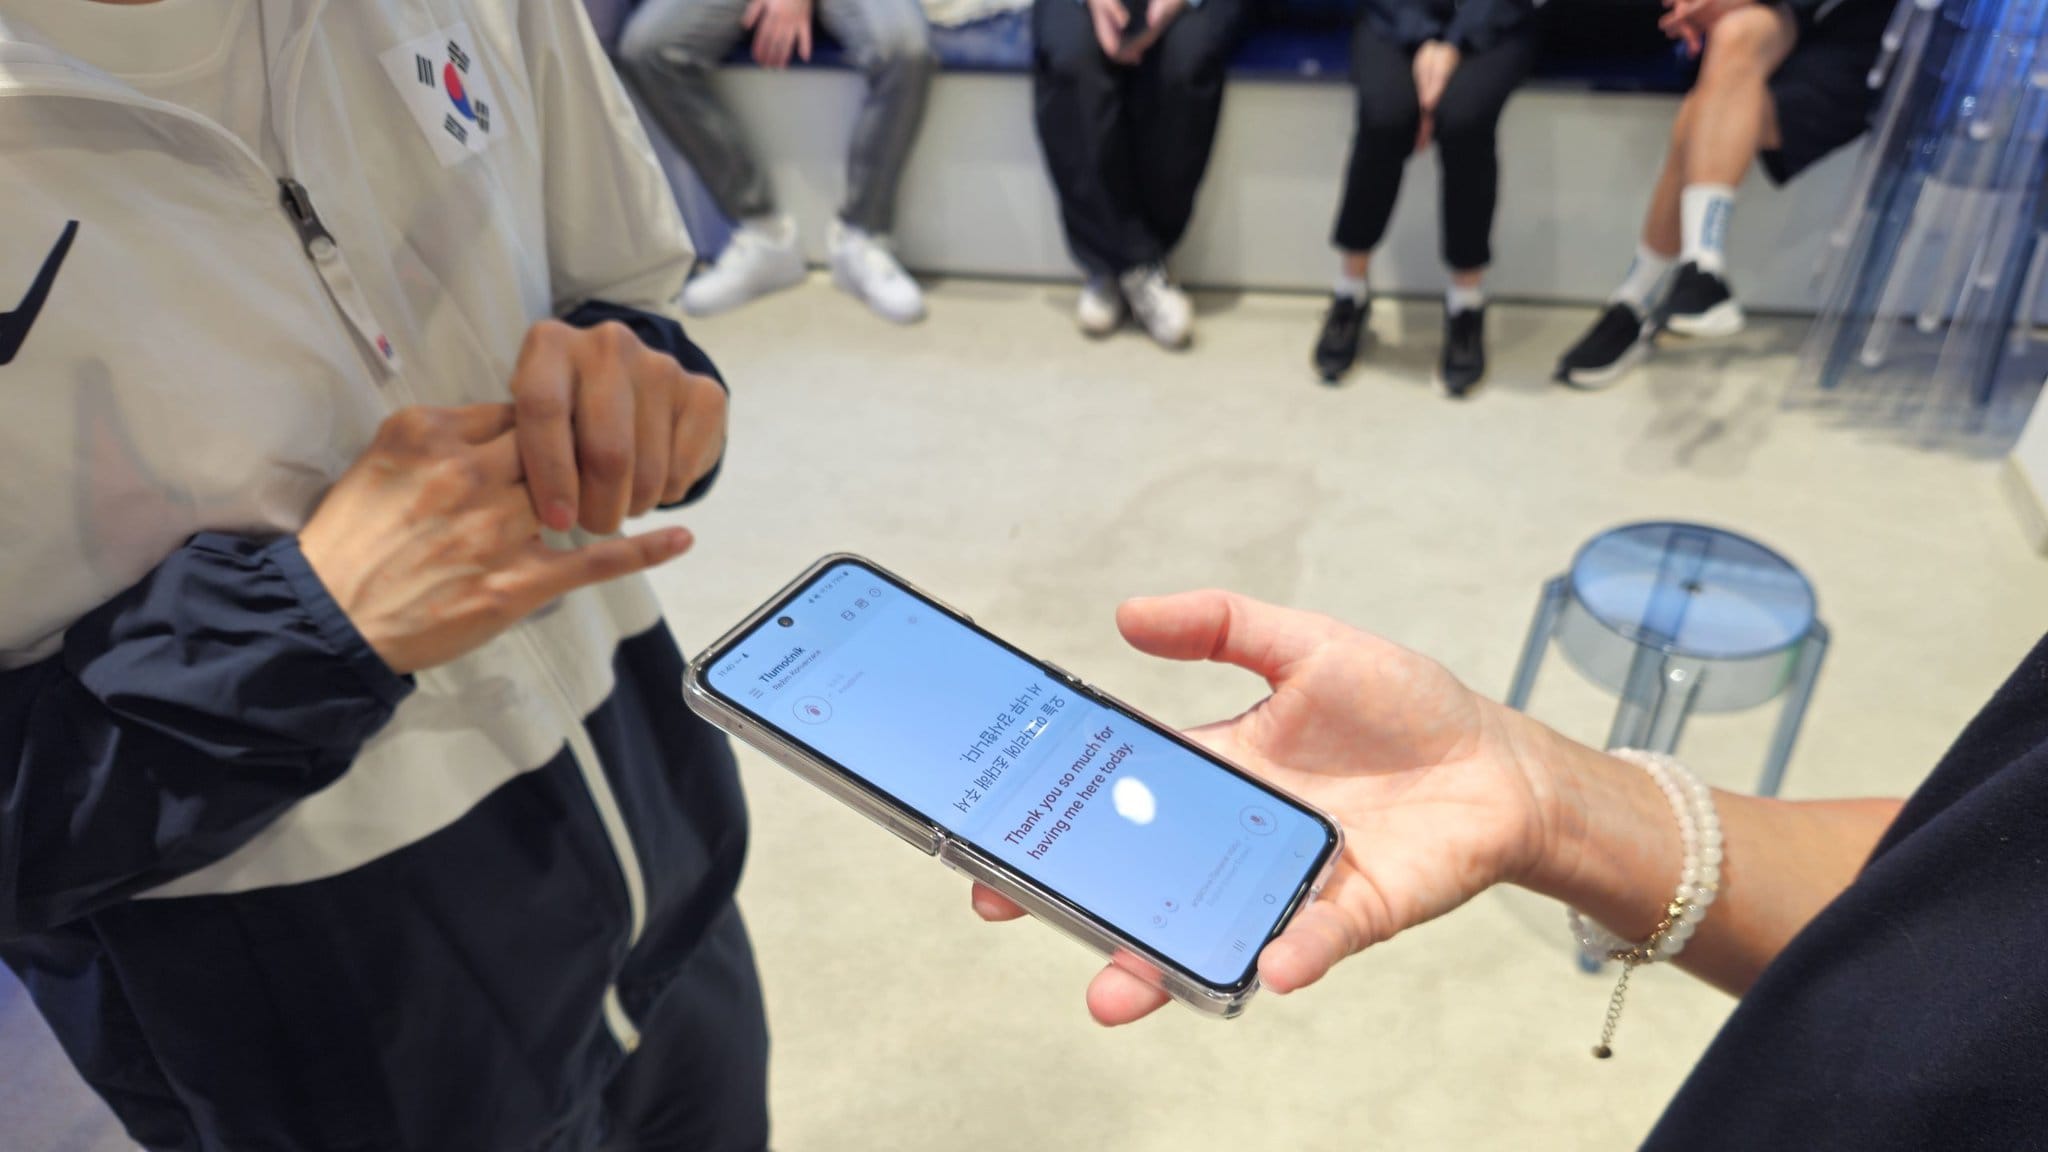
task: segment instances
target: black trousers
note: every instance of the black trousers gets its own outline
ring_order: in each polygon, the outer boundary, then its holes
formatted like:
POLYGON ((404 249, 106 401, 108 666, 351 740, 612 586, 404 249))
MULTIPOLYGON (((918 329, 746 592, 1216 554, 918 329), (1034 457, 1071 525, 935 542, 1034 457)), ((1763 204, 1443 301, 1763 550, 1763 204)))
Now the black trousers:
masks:
POLYGON ((1036 0, 1033 11, 1035 109, 1039 138, 1060 203, 1065 234, 1076 260, 1093 276, 1109 276, 1164 259, 1183 237, 1211 151, 1223 99, 1226 66, 1246 23, 1250 0, 1203 0, 1176 19, 1136 67, 1110 61, 1097 41, 1087 8, 1080 0, 1036 0))
MULTIPOLYGON (((1490 236, 1496 205, 1498 180, 1497 125, 1508 98, 1530 72, 1537 52, 1533 32, 1511 36, 1484 51, 1465 57, 1450 77, 1434 115, 1433 141, 1441 166, 1441 250, 1446 265, 1455 270, 1475 270, 1491 264, 1490 236)), ((1412 70, 1412 54, 1360 21, 1354 34, 1353 75, 1357 98, 1356 133, 1333 242, 1345 251, 1366 252, 1375 249, 1384 237, 1399 191, 1406 160, 1414 150, 1421 113, 1412 70)))

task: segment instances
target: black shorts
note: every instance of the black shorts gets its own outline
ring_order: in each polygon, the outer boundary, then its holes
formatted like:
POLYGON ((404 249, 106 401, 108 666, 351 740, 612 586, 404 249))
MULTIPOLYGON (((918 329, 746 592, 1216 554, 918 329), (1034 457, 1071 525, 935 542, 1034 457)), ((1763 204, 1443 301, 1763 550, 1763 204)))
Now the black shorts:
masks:
POLYGON ((1773 183, 1782 185, 1838 148, 1853 142, 1867 129, 1880 95, 1868 85, 1892 5, 1886 0, 1845 0, 1825 18, 1815 23, 1801 15, 1798 42, 1768 82, 1780 133, 1780 147, 1761 154, 1764 170, 1773 183))

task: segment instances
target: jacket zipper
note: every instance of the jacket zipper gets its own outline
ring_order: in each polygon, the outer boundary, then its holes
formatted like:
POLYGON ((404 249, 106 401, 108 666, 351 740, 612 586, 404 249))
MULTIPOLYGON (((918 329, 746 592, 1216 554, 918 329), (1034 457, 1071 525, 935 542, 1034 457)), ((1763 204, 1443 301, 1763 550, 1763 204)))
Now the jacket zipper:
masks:
MULTIPOLYGON (((576 763, 610 843, 627 899, 629 915, 628 955, 638 943, 645 928, 645 877, 615 793, 604 774, 602 762, 577 712, 571 695, 539 647, 538 641, 521 625, 513 630, 534 664, 546 674, 548 688, 560 710, 569 750, 576 763)), ((603 1001, 604 1019, 616 1042, 630 1055, 640 1044, 640 1033, 623 1006, 615 976, 606 988, 603 1001)))
POLYGON ((295 177, 279 177, 280 200, 286 215, 297 231, 304 250, 350 328, 370 348, 384 374, 395 382, 404 370, 401 359, 363 297, 352 270, 319 215, 309 191, 295 177))
MULTIPOLYGON (((603 826, 626 893, 629 913, 628 956, 641 939, 645 918, 645 890, 643 873, 620 807, 571 697, 534 637, 522 623, 510 629, 527 651, 532 664, 545 674, 559 707, 567 741, 603 826)), ((283 203, 296 224, 303 220, 301 235, 310 258, 322 266, 322 277, 346 315, 349 306, 343 300, 355 298, 353 277, 303 185, 289 179, 281 184, 283 203)), ((299 80, 312 39, 305 36, 292 62, 285 90, 285 111, 278 135, 287 171, 297 171, 297 120, 299 80)), ((639 1046, 640 1034, 624 1008, 614 973, 605 990, 601 1007, 607 1028, 623 1051, 629 1054, 639 1046)), ((396 358, 379 335, 370 336, 377 327, 350 316, 351 323, 378 349, 396 379, 396 358)), ((318 0, 306 24, 316 23, 327 0, 318 0)))

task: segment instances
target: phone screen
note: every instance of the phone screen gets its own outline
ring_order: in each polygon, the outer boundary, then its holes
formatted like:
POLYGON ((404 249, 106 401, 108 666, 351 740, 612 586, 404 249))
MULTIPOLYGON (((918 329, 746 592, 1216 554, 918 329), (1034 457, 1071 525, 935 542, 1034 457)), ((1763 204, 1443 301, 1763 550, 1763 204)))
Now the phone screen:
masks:
POLYGON ((1059 676, 1049 668, 866 565, 835 563, 780 602, 762 622, 711 658, 707 687, 738 709, 1036 882, 1212 987, 1239 990, 1251 980, 1257 953, 1319 874, 1336 840, 1325 819, 1059 676))

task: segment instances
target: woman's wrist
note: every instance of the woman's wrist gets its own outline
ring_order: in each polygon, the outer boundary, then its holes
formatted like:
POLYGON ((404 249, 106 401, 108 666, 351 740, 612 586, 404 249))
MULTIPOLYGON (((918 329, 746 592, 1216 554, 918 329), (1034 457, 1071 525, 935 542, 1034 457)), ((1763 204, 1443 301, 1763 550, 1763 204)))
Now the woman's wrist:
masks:
POLYGON ((1684 854, 1680 830, 1665 796, 1640 768, 1531 722, 1534 731, 1524 736, 1524 765, 1540 803, 1538 848, 1515 883, 1566 903, 1626 939, 1641 939, 1655 927, 1680 876, 1684 854))

